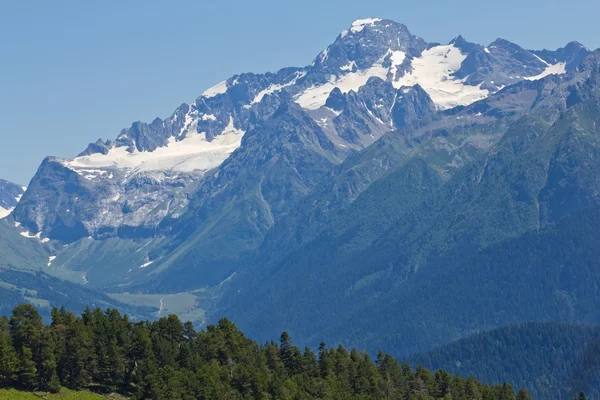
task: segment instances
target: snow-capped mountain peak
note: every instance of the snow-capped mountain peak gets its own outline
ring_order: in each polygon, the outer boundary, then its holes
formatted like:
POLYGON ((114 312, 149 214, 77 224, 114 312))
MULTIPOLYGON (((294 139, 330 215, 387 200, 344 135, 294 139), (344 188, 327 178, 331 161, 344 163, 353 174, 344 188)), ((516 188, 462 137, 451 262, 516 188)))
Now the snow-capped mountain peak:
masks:
POLYGON ((383 21, 379 18, 368 18, 366 19, 358 19, 353 22, 350 29, 353 33, 358 33, 362 31, 366 26, 372 26, 376 24, 377 23, 383 21))
POLYGON ((32 182, 33 194, 26 194, 14 212, 14 217, 28 229, 66 240, 118 229, 122 226, 147 226, 152 230, 166 217, 177 218, 185 213, 189 195, 210 169, 219 168, 230 155, 244 143, 243 137, 258 121, 271 119, 281 103, 295 102, 310 121, 320 128, 340 154, 364 148, 391 129, 399 128, 416 119, 429 117, 434 111, 472 104, 518 81, 540 79, 551 74, 561 74, 576 66, 589 51, 574 43, 555 51, 530 51, 500 38, 486 47, 471 43, 459 35, 446 45, 428 43, 411 33, 405 25, 382 18, 366 18, 355 21, 306 67, 282 69, 275 73, 258 74, 246 73, 236 75, 206 90, 191 104, 183 104, 167 119, 157 118, 150 123, 136 122, 122 131, 114 141, 96 141, 74 159, 49 158, 42 165, 32 182), (78 189, 58 198, 55 194, 67 180, 78 189), (65 226, 78 226, 77 234, 62 235, 65 226), (60 210, 60 215, 50 215, 49 210, 60 210))

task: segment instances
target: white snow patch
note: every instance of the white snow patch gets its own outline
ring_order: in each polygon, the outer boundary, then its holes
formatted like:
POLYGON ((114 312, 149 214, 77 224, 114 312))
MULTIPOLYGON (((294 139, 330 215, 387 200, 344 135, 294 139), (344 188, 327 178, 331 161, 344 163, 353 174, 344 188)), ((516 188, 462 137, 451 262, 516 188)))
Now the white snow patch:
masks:
POLYGON ((370 77, 378 77, 384 80, 387 78, 388 69, 382 66, 383 59, 369 68, 360 71, 348 73, 339 77, 331 76, 329 82, 318 86, 314 86, 307 89, 302 93, 296 97, 295 101, 301 106, 306 109, 313 110, 318 109, 326 103, 327 98, 333 89, 337 87, 344 93, 351 91, 357 91, 366 84, 370 77))
POLYGON ((119 200, 121 196, 120 193, 116 193, 111 199, 112 202, 115 202, 119 200))
POLYGON ((489 93, 486 89, 481 89, 481 85, 473 86, 465 84, 465 79, 457 79, 451 75, 459 69, 466 56, 459 49, 452 45, 435 46, 423 52, 421 56, 412 60, 412 70, 400 78, 398 68, 406 59, 406 54, 401 51, 388 51, 384 57, 371 67, 357 72, 350 72, 338 77, 332 75, 327 83, 309 88, 295 97, 295 101, 306 109, 313 110, 322 107, 332 90, 337 87, 344 93, 351 91, 357 91, 372 77, 378 77, 386 81, 390 72, 394 88, 409 87, 418 84, 426 91, 439 109, 447 109, 462 105, 467 105, 487 97, 489 93), (390 56, 391 64, 390 69, 383 67, 383 61, 390 56))
POLYGON ((68 167, 75 170, 88 171, 92 168, 120 168, 131 169, 137 172, 144 171, 168 171, 188 172, 211 169, 219 165, 235 150, 240 146, 244 131, 235 128, 231 116, 229 123, 220 135, 216 136, 212 141, 207 141, 205 133, 190 132, 181 140, 177 141, 174 137, 170 138, 166 146, 157 148, 154 152, 142 151, 127 152, 126 147, 114 147, 106 154, 95 154, 79 157, 72 160, 62 162, 68 167))
POLYGON ((460 105, 467 105, 484 98, 488 96, 488 91, 478 86, 465 85, 464 80, 454 78, 451 74, 457 71, 466 57, 460 50, 452 45, 442 45, 425 50, 420 57, 412 60, 412 71, 393 83, 396 88, 404 86, 412 86, 419 84, 429 95, 439 109, 448 109, 460 105))
POLYGON ((3 219, 10 215, 10 213, 15 209, 13 208, 6 209, 0 206, 0 219, 3 219))
POLYGON ((76 171, 79 175, 84 177, 84 179, 89 180, 93 180, 107 173, 108 172, 104 170, 92 169, 80 169, 76 171))
POLYGON ((385 123, 378 117, 363 103, 363 105, 371 117, 378 122, 383 125, 385 125, 385 123))
POLYGON ((327 47, 326 49, 322 51, 319 55, 319 59, 321 63, 325 62, 329 54, 329 51, 330 47, 327 47))
POLYGON ((153 261, 149 261, 145 263, 140 266, 139 268, 142 269, 147 267, 153 263, 153 261))
POLYGON ((226 92, 228 88, 227 83, 226 81, 222 81, 216 85, 206 90, 202 95, 203 96, 207 98, 210 98, 226 92))
POLYGON ((352 61, 347 64, 347 65, 340 67, 340 70, 344 71, 348 71, 349 72, 353 70, 355 66, 356 65, 354 61, 352 61))
MULTIPOLYGON (((285 88, 296 84, 297 80, 300 79, 306 75, 306 71, 302 71, 296 73, 294 78, 290 81, 286 83, 282 84, 275 84, 271 85, 258 93, 250 104, 260 103, 265 95, 268 95, 280 91, 285 88)), ((250 105, 246 105, 245 108, 250 108, 250 105)))
POLYGON ((528 77, 524 77, 524 79, 532 81, 541 79, 547 76, 556 74, 558 75, 567 73, 566 72, 566 63, 563 62, 552 65, 549 65, 541 74, 534 76, 528 77))
POLYGON ((550 64, 535 54, 532 53, 536 58, 547 66, 550 66, 550 64))
POLYGON ((190 108, 190 110, 186 114, 184 120, 184 124, 179 133, 178 136, 184 136, 184 134, 194 133, 198 133, 197 126, 199 121, 198 116, 198 111, 190 108))
POLYGON ((50 256, 47 265, 49 268, 52 264, 52 263, 56 258, 56 256, 50 256))
POLYGON ((335 110, 327 107, 328 110, 336 117, 342 114, 343 111, 339 110, 335 110))
POLYGON ((358 33, 360 32, 367 26, 373 25, 382 20, 379 18, 369 18, 367 19, 359 19, 353 22, 352 26, 351 27, 351 31, 354 33, 358 33))
POLYGON ((486 47, 485 49, 484 47, 484 51, 489 54, 490 54, 490 50, 486 47))
POLYGON ((218 119, 213 115, 211 114, 204 114, 201 119, 204 121, 209 121, 207 120, 215 121, 218 119))
POLYGON ((397 76, 398 72, 397 67, 403 63, 406 57, 405 53, 401 51, 395 51, 391 52, 391 61, 392 65, 390 70, 392 75, 392 80, 394 81, 399 78, 397 76))
POLYGON ((147 246, 152 242, 153 242, 154 239, 151 239, 141 247, 136 250, 136 253, 139 252, 147 246))
POLYGON ((321 119, 316 121, 319 125, 325 128, 326 127, 329 125, 328 122, 329 118, 325 117, 326 118, 321 118, 321 119))
POLYGON ((20 232, 20 235, 26 238, 31 239, 36 239, 40 241, 41 243, 45 243, 49 242, 49 239, 47 238, 41 238, 41 232, 39 232, 35 234, 29 233, 31 232, 28 231, 24 232, 20 232))

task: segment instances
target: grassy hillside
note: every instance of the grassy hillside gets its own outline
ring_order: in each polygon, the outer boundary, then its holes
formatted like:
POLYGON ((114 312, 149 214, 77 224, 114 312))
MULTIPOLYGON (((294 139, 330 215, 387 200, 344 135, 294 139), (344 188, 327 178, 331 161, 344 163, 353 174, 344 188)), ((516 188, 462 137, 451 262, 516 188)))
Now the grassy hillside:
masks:
POLYGON ((118 394, 105 396, 85 391, 74 391, 66 389, 62 389, 59 394, 55 394, 40 392, 26 392, 13 389, 0 389, 0 399, 7 400, 38 400, 42 399, 49 400, 87 400, 126 399, 118 394))

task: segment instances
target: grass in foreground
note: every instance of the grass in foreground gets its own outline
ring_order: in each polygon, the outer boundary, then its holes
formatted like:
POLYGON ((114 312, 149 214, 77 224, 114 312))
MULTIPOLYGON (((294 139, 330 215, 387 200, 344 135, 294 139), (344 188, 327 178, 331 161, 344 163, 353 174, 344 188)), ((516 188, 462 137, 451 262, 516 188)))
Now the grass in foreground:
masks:
POLYGON ((105 396, 86 391, 74 391, 62 388, 59 394, 54 394, 39 392, 30 392, 20 391, 13 389, 0 389, 0 399, 5 400, 38 400, 42 399, 51 400, 102 400, 111 399, 120 400, 126 398, 115 394, 105 396))

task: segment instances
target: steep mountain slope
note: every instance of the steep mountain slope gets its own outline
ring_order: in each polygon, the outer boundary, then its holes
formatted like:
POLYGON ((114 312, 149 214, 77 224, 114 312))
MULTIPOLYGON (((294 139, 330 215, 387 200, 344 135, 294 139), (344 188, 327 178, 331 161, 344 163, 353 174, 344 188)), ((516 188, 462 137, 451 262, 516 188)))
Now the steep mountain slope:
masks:
MULTIPOLYGON (((503 241, 523 235, 522 241, 532 245, 523 254, 539 254, 529 231, 544 232, 545 228, 560 220, 574 212, 598 205, 598 117, 600 113, 598 52, 588 57, 578 69, 566 78, 549 77, 536 82, 518 84, 492 96, 490 102, 512 92, 522 102, 504 101, 503 106, 521 104, 520 113, 492 107, 487 100, 463 109, 463 114, 480 110, 503 116, 501 120, 510 124, 500 141, 455 173, 438 189, 430 178, 423 186, 414 183, 432 174, 410 174, 408 182, 401 168, 364 191, 363 195, 368 200, 369 190, 385 190, 373 196, 380 201, 355 201, 343 223, 326 228, 300 247, 293 248, 266 269, 261 262, 252 270, 254 287, 244 280, 224 305, 229 315, 256 334, 284 326, 303 340, 309 341, 315 331, 324 330, 323 336, 345 343, 370 341, 372 332, 379 332, 380 346, 402 354, 444 342, 481 328, 540 317, 596 322, 586 309, 576 309, 571 316, 561 312, 561 307, 549 307, 550 301, 562 285, 576 285, 573 280, 549 282, 539 261, 527 259, 513 267, 513 278, 520 282, 519 269, 530 268, 534 271, 520 287, 526 294, 541 282, 549 286, 529 300, 534 303, 525 313, 521 308, 525 302, 512 303, 519 293, 502 294, 505 277, 496 275, 505 269, 503 253, 512 251, 499 247, 503 241), (494 291, 505 301, 500 303, 497 318, 487 318, 492 311, 474 306, 479 298, 488 298, 494 291), (419 316, 415 301, 433 315, 435 306, 445 305, 444 319, 424 321, 419 316), (473 255, 488 248, 496 249, 495 258, 475 259, 473 255), (490 282, 490 286, 475 293, 469 284, 479 288, 480 282, 490 282), (472 293, 473 297, 459 301, 458 293, 472 293), (401 187, 415 188, 413 193, 405 197, 401 187), (266 309, 273 310, 267 319, 260 317, 266 309), (405 308, 416 310, 406 315, 397 312, 405 308), (427 188, 420 199, 418 190, 423 187, 427 188), (388 198, 393 207, 384 205, 388 198), (451 319, 466 312, 464 317, 451 319)), ((596 237, 580 237, 577 230, 564 228, 571 235, 554 238, 557 250, 583 257, 589 268, 596 268, 595 255, 571 249, 571 240, 594 241, 596 237)), ((431 158, 420 161, 433 171, 431 158)), ((591 289, 590 302, 596 302, 598 294, 591 289)), ((568 255, 552 255, 563 263, 568 255)), ((461 113, 445 117, 455 119, 461 113)))
POLYGON ((17 204, 22 196, 26 188, 1 179, 0 180, 0 219, 4 218, 10 214, 17 204))
POLYGON ((526 387, 534 399, 572 399, 583 390, 590 399, 600 396, 600 376, 598 376, 598 363, 600 363, 600 328, 595 326, 576 325, 548 322, 545 323, 529 323, 504 327, 495 330, 474 335, 424 353, 413 355, 406 360, 413 365, 421 365, 432 370, 442 369, 465 376, 473 376, 487 383, 509 382, 515 387, 526 387))
POLYGON ((64 306, 79 311, 83 311, 87 305, 95 305, 105 307, 117 308, 127 313, 133 318, 147 318, 158 310, 151 307, 142 307, 130 306, 110 298, 105 295, 85 288, 80 285, 61 280, 50 275, 46 272, 54 260, 50 255, 52 250, 38 238, 21 235, 5 220, 0 220, 0 299, 0 309, 2 313, 10 313, 17 304, 31 303, 39 307, 44 317, 49 318, 51 307, 59 307, 64 306))
MULTIPOLYGON (((175 267, 168 273, 174 277, 162 286, 173 285, 169 290, 189 289, 204 285, 216 285, 235 272, 244 261, 245 254, 257 247, 265 234, 273 225, 275 221, 294 207, 296 202, 310 192, 335 163, 339 162, 338 151, 321 128, 298 106, 288 99, 282 99, 272 117, 263 123, 259 123, 246 134, 243 147, 211 176, 200 184, 191 201, 190 210, 177 240, 186 240, 184 247, 194 247, 179 256, 181 249, 176 250, 174 259, 168 261, 175 267)), ((174 254, 167 254, 172 259, 174 254)))

